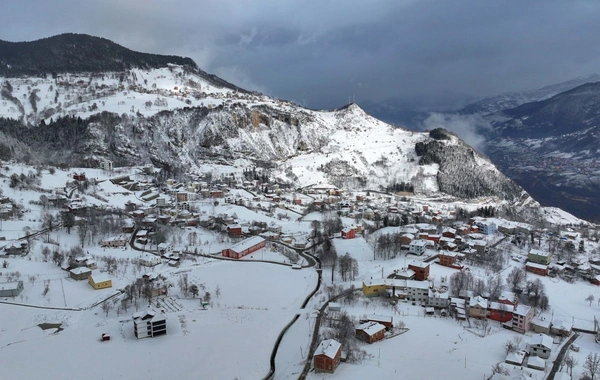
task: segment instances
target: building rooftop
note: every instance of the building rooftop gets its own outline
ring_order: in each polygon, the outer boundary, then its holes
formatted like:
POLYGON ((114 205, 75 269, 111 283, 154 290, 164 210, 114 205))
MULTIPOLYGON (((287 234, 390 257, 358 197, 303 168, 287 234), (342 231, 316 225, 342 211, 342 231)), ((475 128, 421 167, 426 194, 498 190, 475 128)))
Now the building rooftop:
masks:
POLYGON ((324 355, 330 358, 334 359, 342 344, 333 339, 328 339, 323 341, 322 341, 315 351, 314 356, 320 355, 324 355))

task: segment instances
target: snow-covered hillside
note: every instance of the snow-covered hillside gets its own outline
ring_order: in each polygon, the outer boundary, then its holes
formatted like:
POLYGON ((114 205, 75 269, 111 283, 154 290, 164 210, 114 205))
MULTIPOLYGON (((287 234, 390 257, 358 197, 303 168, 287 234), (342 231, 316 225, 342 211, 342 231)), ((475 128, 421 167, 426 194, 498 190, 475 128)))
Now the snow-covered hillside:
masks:
POLYGON ((192 173, 200 173, 202 164, 214 162, 235 166, 240 170, 257 165, 267 166, 272 176, 301 187, 326 182, 341 187, 379 190, 399 183, 408 184, 419 194, 434 194, 440 192, 439 184, 460 180, 465 186, 483 190, 468 195, 462 190, 445 192, 458 197, 494 196, 500 199, 514 199, 521 191, 508 193, 500 187, 491 186, 488 177, 499 183, 509 182, 491 164, 453 135, 437 144, 455 147, 451 163, 444 159, 425 163, 419 158, 415 149, 416 144, 432 141, 430 135, 396 128, 370 116, 355 104, 332 111, 317 111, 302 108, 292 103, 269 98, 265 96, 216 87, 199 76, 179 66, 172 65, 168 68, 145 71, 136 69, 123 73, 94 74, 89 76, 64 74, 54 79, 5 79, 3 87, 4 98, 0 112, 3 116, 21 118, 21 123, 35 124, 39 120, 43 120, 47 128, 19 126, 18 122, 5 130, 6 137, 0 143, 9 158, 36 157, 40 160, 60 163, 70 159, 69 165, 96 165, 104 159, 112 159, 116 165, 147 164, 176 167, 192 173), (75 124, 76 133, 70 138, 64 133, 64 124, 75 124), (71 119, 56 119, 66 115, 88 118, 81 122, 71 119), (478 174, 469 176, 456 176, 456 167, 461 172, 478 174), (453 170, 439 171, 440 163, 453 170), (52 138, 41 135, 53 131, 52 138), (29 144, 29 150, 23 148, 20 143, 29 144))
POLYGON ((70 115, 84 118, 103 111, 118 113, 139 113, 145 116, 150 116, 161 111, 188 106, 214 106, 223 103, 233 90, 213 85, 197 74, 175 64, 168 67, 148 70, 134 69, 122 72, 57 74, 53 79, 51 75, 44 78, 27 77, 23 78, 0 78, 2 85, 2 102, 0 106, 0 116, 18 119, 28 124, 35 125, 43 120, 47 123, 53 118, 70 115))

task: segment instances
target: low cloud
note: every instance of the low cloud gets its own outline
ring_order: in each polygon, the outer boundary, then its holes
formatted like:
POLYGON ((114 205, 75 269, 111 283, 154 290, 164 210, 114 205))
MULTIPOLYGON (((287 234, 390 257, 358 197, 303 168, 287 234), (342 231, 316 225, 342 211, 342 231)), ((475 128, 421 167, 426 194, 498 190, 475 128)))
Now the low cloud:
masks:
POLYGON ((437 128, 443 128, 454 133, 480 153, 484 153, 486 146, 486 139, 483 134, 487 131, 491 130, 492 128, 488 121, 477 115, 460 115, 454 114, 432 113, 428 118, 424 120, 422 126, 424 130, 431 130, 437 128))

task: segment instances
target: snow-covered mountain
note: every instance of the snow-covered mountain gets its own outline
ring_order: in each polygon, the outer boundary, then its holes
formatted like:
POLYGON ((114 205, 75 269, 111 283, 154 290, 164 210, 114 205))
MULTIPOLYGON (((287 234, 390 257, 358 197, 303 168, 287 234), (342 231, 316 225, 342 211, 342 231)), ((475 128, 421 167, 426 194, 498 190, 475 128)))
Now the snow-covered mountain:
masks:
POLYGON ((409 185, 421 194, 437 194, 468 199, 486 197, 499 201, 523 202, 523 190, 500 173, 487 159, 480 156, 455 136, 439 130, 437 134, 419 133, 394 127, 370 116, 354 103, 335 111, 317 111, 302 108, 292 103, 245 91, 190 66, 167 62, 161 67, 131 67, 123 71, 63 72, 50 75, 2 77, 2 95, 0 129, 0 159, 23 159, 29 162, 95 166, 104 159, 112 159, 116 165, 149 164, 194 173, 202 172, 206 163, 218 163, 231 168, 264 167, 272 176, 300 187, 318 183, 327 183, 351 189, 380 189, 399 184, 409 185))
POLYGON ((541 101, 548 99, 558 94, 572 89, 584 84, 594 82, 600 81, 600 74, 591 74, 567 81, 542 87, 538 89, 520 92, 514 92, 506 93, 482 99, 468 105, 461 109, 458 113, 463 114, 472 114, 489 115, 500 111, 514 108, 526 103, 541 101))
POLYGON ((489 119, 494 128, 488 131, 488 155, 498 164, 502 171, 514 179, 544 204, 558 206, 580 217, 595 220, 600 218, 600 163, 600 82, 585 84, 542 101, 529 103, 491 115, 489 119))

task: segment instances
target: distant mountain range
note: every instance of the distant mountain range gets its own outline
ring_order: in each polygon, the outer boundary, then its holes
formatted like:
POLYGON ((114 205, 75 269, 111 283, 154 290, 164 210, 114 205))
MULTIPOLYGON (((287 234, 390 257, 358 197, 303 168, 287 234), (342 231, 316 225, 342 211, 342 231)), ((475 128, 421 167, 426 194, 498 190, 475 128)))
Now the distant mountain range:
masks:
MULTIPOLYGON (((502 109, 502 105, 515 104, 521 100, 501 101, 502 97, 466 107, 462 112, 478 110, 483 110, 481 115, 490 122, 492 129, 487 128, 478 131, 488 139, 486 152, 499 169, 512 178, 529 192, 544 205, 553 205, 564 209, 579 217, 596 221, 600 219, 600 81, 581 85, 548 97, 551 93, 560 88, 564 88, 566 84, 546 87, 546 92, 540 90, 529 92, 535 96, 543 95, 541 100, 521 104, 512 108, 502 109)), ((568 82, 568 86, 589 79, 600 80, 599 76, 595 75, 568 82)))
POLYGON ((535 209, 537 204, 520 187, 500 173, 491 163, 454 135, 442 132, 433 135, 397 128, 371 117, 355 104, 332 111, 318 111, 302 108, 292 103, 245 91, 199 69, 187 58, 136 53, 101 38, 69 34, 29 43, 8 43, 12 50, 5 50, 0 113, 0 160, 17 159, 39 164, 97 166, 102 160, 111 159, 118 165, 155 164, 175 176, 184 172, 199 173, 208 165, 213 168, 221 166, 239 171, 252 167, 262 167, 270 176, 298 187, 319 183, 329 183, 343 188, 379 190, 409 188, 419 194, 434 196, 440 199, 484 199, 487 204, 535 209), (51 53, 46 63, 31 51, 38 43, 51 53), (91 54, 95 48, 108 54, 91 54))

